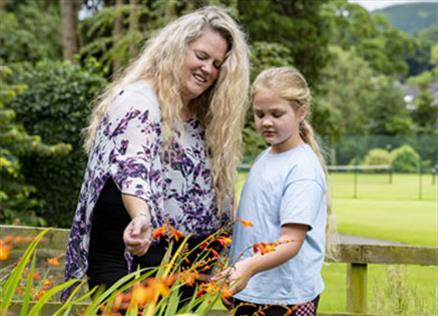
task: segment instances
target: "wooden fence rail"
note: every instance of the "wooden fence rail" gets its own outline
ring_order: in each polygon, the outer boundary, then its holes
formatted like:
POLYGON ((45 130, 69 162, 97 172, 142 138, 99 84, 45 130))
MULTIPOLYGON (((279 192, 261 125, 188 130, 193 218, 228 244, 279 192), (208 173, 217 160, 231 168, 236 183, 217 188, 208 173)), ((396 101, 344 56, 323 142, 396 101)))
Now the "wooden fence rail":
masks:
MULTIPOLYGON (((347 275, 347 296, 346 312, 330 313, 318 313, 322 316, 344 316, 353 315, 362 316, 369 315, 367 312, 367 270, 368 264, 396 264, 419 265, 438 265, 438 247, 423 247, 399 245, 394 246, 361 244, 339 244, 339 252, 335 261, 327 257, 326 261, 331 262, 344 263, 348 264, 347 275)), ((39 254, 48 256, 52 255, 54 251, 65 252, 69 229, 52 229, 45 235, 45 239, 39 254)), ((0 239, 9 236, 36 236, 43 228, 39 228, 19 226, 0 225, 0 239)), ((211 315, 225 315, 225 313, 220 311, 214 311, 211 315)), ((18 247, 16 255, 11 260, 18 258, 20 251, 18 247)), ((0 267, 10 264, 11 262, 2 263, 0 267)))

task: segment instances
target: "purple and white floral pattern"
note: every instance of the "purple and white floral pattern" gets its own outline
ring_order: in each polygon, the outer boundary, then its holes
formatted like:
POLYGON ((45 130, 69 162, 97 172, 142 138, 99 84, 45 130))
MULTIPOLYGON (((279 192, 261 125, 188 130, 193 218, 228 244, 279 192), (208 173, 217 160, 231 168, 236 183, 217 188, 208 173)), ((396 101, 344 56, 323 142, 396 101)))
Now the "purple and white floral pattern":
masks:
MULTIPOLYGON (((159 103, 154 93, 143 80, 131 85, 119 93, 114 99, 98 128, 87 166, 78 204, 74 218, 67 250, 65 279, 83 278, 88 267, 87 261, 93 209, 107 180, 112 177, 121 192, 139 197, 146 201, 151 211, 153 227, 160 227, 165 220, 184 233, 199 237, 209 235, 225 225, 230 220, 225 216, 218 216, 215 199, 209 161, 204 143, 204 132, 198 120, 192 119, 184 124, 182 135, 176 135, 178 140, 174 142, 170 158, 161 152, 162 144, 159 103)), ((130 262, 130 255, 126 258, 130 262)))

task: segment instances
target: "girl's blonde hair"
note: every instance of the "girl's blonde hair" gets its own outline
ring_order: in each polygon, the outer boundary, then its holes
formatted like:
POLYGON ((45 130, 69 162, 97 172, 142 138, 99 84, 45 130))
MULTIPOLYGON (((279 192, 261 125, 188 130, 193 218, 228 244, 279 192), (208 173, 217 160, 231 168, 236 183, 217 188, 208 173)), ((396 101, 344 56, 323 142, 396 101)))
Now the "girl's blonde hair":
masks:
MULTIPOLYGON (((258 75, 251 87, 251 96, 253 99, 256 93, 263 91, 269 91, 275 94, 279 97, 289 102, 296 113, 299 108, 306 106, 306 116, 310 117, 311 92, 304 76, 296 69, 292 67, 276 67, 264 70, 258 75)), ((310 146, 317 156, 326 175, 328 177, 327 165, 319 145, 316 140, 313 128, 305 117, 299 127, 299 131, 301 139, 310 146)), ((334 217, 331 206, 330 195, 327 193, 327 202, 326 253, 328 257, 335 258, 336 244, 333 239, 335 236, 335 229, 334 217)))
POLYGON ((219 212, 223 212, 226 200, 230 197, 233 191, 236 172, 240 159, 241 130, 244 122, 244 116, 248 102, 249 74, 249 52, 245 36, 236 22, 227 14, 225 10, 217 7, 205 7, 181 17, 170 23, 148 41, 139 57, 131 63, 118 79, 113 82, 101 96, 91 115, 89 125, 86 131, 85 148, 88 153, 92 147, 98 126, 114 95, 128 85, 143 79, 153 83, 160 105, 160 109, 164 143, 163 154, 170 154, 171 144, 176 134, 175 131, 180 129, 182 125, 181 111, 183 107, 181 96, 182 83, 181 78, 187 48, 190 43, 198 38, 208 29, 218 32, 226 41, 229 49, 221 66, 219 75, 215 83, 204 93, 189 104, 190 109, 195 113, 205 129, 205 137, 206 147, 211 159, 211 167, 214 184, 217 205, 219 212))

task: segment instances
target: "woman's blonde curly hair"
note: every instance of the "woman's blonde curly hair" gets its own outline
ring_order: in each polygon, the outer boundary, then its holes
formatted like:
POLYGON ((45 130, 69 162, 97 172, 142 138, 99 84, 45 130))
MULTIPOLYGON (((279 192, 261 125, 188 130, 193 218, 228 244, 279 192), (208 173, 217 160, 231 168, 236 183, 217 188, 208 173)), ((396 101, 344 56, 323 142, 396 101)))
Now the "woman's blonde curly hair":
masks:
POLYGON ((130 64, 118 79, 114 81, 100 97, 90 116, 89 126, 85 130, 85 142, 84 147, 88 153, 91 149, 98 126, 114 95, 128 85, 143 79, 153 83, 160 104, 160 108, 164 143, 163 154, 170 154, 172 140, 175 136, 174 131, 180 129, 182 120, 180 113, 183 107, 181 96, 181 75, 188 45, 201 36, 206 29, 218 32, 227 42, 229 50, 221 67, 219 75, 215 83, 204 93, 189 104, 190 109, 195 113, 205 129, 205 135, 206 147, 210 155, 212 173, 218 210, 223 213, 227 199, 232 197, 236 172, 240 159, 241 131, 248 102, 249 76, 249 51, 245 36, 236 22, 228 15, 224 9, 216 7, 205 7, 177 19, 166 26, 147 42, 140 56, 130 64))

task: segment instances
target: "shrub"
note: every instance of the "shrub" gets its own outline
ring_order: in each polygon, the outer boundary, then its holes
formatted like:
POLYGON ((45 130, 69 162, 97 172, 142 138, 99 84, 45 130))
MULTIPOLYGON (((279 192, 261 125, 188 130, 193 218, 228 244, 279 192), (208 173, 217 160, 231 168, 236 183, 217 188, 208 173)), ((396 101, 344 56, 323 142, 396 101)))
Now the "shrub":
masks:
POLYGON ((62 143, 51 146, 44 144, 39 136, 35 135, 29 135, 25 129, 21 125, 16 122, 16 113, 11 109, 4 105, 15 96, 25 91, 26 87, 22 85, 12 85, 7 82, 13 73, 9 67, 2 66, 0 69, 0 173, 0 219, 1 223, 16 224, 39 225, 47 225, 43 218, 36 216, 34 211, 39 205, 40 201, 31 196, 36 190, 34 186, 28 184, 26 179, 23 174, 21 161, 23 156, 37 154, 47 157, 59 156, 64 157, 68 154, 70 147, 62 143))
POLYGON ((419 167, 420 159, 418 154, 410 145, 404 145, 400 147, 395 149, 391 153, 393 157, 392 166, 394 171, 399 172, 417 172, 419 167))
POLYGON ((86 162, 86 156, 82 149, 81 130, 86 126, 90 110, 89 104, 101 90, 105 82, 102 76, 88 71, 76 64, 46 61, 37 64, 34 68, 25 67, 18 71, 17 81, 25 84, 29 87, 25 92, 12 99, 9 105, 14 109, 17 115, 17 119, 30 133, 39 135, 48 143, 66 142, 72 145, 72 152, 66 157, 45 156, 33 154, 22 160, 23 166, 23 173, 29 183, 37 189, 36 198, 43 201, 36 214, 45 217, 48 225, 65 227, 70 225, 73 212, 76 206, 77 200, 86 162))
POLYGON ((387 150, 379 148, 374 148, 369 151, 366 156, 364 160, 364 164, 367 165, 390 165, 392 161, 392 157, 390 152, 387 150))

